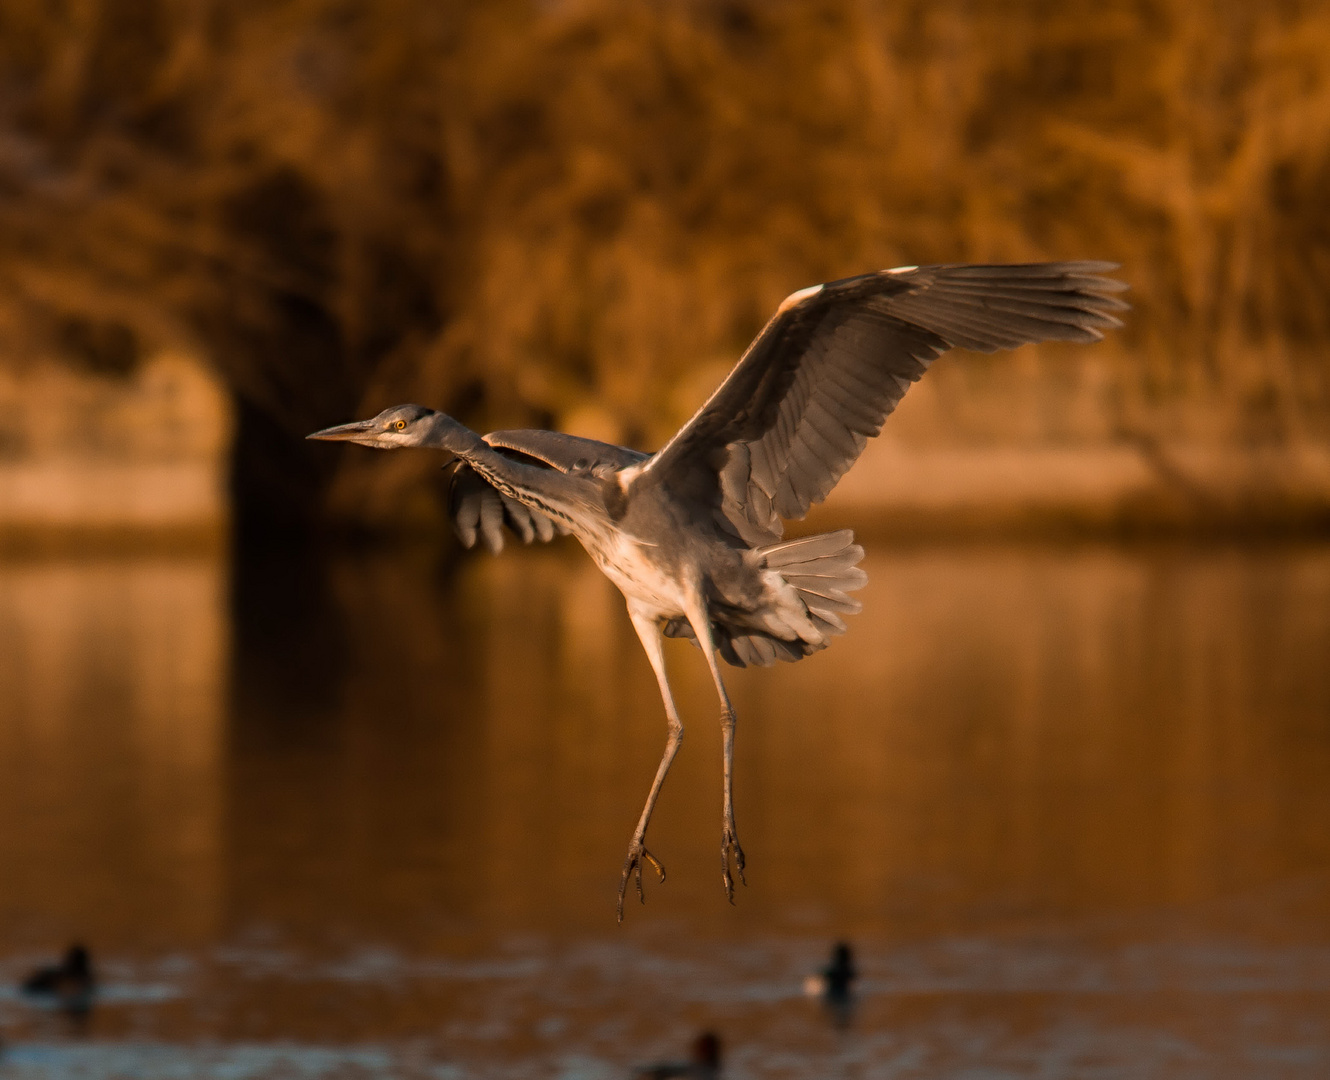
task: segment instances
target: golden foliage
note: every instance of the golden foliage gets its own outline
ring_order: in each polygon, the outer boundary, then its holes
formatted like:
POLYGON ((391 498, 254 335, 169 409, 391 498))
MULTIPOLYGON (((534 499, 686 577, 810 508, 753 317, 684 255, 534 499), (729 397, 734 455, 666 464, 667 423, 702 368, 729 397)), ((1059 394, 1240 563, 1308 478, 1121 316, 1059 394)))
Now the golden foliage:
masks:
POLYGON ((299 0, 68 0, 62 5, 0 0, 0 330, 15 340, 67 341, 69 321, 128 326, 139 341, 187 339, 219 365, 244 403, 294 434, 405 398, 450 406, 475 423, 569 422, 634 441, 657 441, 696 404, 698 381, 727 367, 783 295, 809 283, 897 263, 1096 257, 1121 261, 1136 307, 1126 331, 1101 349, 1124 431, 1191 401, 1225 403, 1220 429, 1281 439, 1326 434, 1330 386, 1324 354, 1330 260, 1330 15, 1310 1, 1254 6, 1219 0, 1029 0, 993 6, 952 0, 773 2, 482 2, 299 0))

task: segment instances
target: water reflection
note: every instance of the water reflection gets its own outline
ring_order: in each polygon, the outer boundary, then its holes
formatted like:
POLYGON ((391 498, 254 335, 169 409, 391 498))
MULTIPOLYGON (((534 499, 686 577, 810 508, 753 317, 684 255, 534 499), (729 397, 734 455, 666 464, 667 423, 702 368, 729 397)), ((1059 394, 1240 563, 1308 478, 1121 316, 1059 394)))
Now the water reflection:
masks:
POLYGON ((36 563, 0 564, 0 868, 0 949, 39 947, 42 955, 96 930, 97 941, 118 947, 193 944, 216 936, 222 888, 221 839, 226 647, 223 570, 211 562, 165 560, 152 562, 36 563))
POLYGON ((209 561, 9 564, 0 578, 0 983, 71 939, 85 939, 109 962, 87 1043, 77 1043, 0 992, 0 1027, 25 1075, 71 1075, 97 1049, 147 1057, 124 1070, 260 1076, 304 1068, 300 1075, 622 1075, 634 1063, 668 1057, 701 1029, 721 1032, 728 1076, 923 1075, 1283 1076, 1322 1075, 1330 1052, 1330 550, 1055 549, 889 549, 869 556, 865 611, 831 650, 800 664, 728 675, 739 716, 735 799, 752 883, 729 908, 719 886, 720 747, 714 693, 698 652, 670 642, 668 656, 688 734, 653 823, 653 845, 671 872, 620 929, 612 919, 619 863, 665 735, 659 696, 617 594, 578 553, 524 552, 468 560, 454 573, 411 555, 244 566, 228 596, 226 574, 209 561), (801 988, 840 936, 855 940, 856 1010, 845 1032, 801 988))

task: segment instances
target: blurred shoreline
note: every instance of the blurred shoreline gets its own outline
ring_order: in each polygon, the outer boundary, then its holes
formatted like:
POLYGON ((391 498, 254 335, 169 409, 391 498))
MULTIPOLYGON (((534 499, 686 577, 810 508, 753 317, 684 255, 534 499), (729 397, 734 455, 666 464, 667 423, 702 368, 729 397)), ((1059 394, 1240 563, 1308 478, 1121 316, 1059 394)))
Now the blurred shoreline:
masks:
MULTIPOLYGON (((1063 429, 1021 430, 1038 411, 1024 399, 1035 381, 1018 363, 1009 366, 1010 381, 996 389, 975 384, 974 366, 961 362, 942 374, 945 388, 921 384, 830 497, 803 522, 790 523, 795 534, 849 526, 863 536, 901 540, 1180 537, 1330 537, 1330 448, 1309 439, 1247 444, 1181 432, 1171 441, 1111 433, 1093 403, 1063 409, 1063 429), (947 409, 1002 417, 982 441, 946 422, 947 409)), ((232 541, 230 483, 235 425, 227 389, 201 360, 181 353, 162 353, 125 377, 94 376, 54 364, 0 376, 0 556, 226 552, 232 541)), ((326 532, 332 543, 418 542, 452 544, 442 515, 380 512, 341 516, 326 532)), ((399 474, 398 461, 360 452, 356 468, 371 490, 399 474)), ((436 454, 407 455, 406 464, 427 492, 438 485, 436 454)), ((271 529, 260 539, 281 546, 281 530, 271 529)))
POLYGON ((53 362, 23 370, 0 370, 0 554, 142 551, 220 551, 225 547, 229 526, 228 460, 232 436, 229 398, 217 379, 196 357, 164 351, 124 376, 92 375, 53 362))
MULTIPOLYGON (((805 521, 789 523, 787 536, 850 528, 859 540, 898 547, 991 544, 1000 545, 1089 544, 1093 545, 1184 544, 1189 546, 1318 544, 1330 541, 1330 505, 1314 499, 1268 503, 1233 512, 1201 513, 1161 494, 1159 499, 1046 503, 1033 507, 1017 499, 996 497, 962 507, 934 508, 882 504, 816 508, 805 521)), ((217 558, 230 556, 238 546, 227 522, 175 524, 64 522, 57 524, 15 523, 0 518, 0 562, 63 559, 217 558)), ((365 550, 429 551, 451 559, 465 553, 450 532, 419 523, 375 529, 332 529, 313 546, 331 552, 365 550)), ((572 539, 553 542, 573 553, 577 544, 572 539)), ((310 546, 304 537, 290 549, 308 551, 310 546)))

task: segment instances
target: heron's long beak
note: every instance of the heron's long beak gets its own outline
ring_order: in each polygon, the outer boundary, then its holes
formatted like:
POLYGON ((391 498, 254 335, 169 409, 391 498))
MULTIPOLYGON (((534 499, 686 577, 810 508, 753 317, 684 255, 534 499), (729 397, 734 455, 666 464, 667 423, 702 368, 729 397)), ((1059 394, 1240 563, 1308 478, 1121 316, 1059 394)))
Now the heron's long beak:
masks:
POLYGON ((330 427, 308 435, 306 439, 329 441, 347 441, 359 443, 363 445, 375 445, 379 433, 370 419, 330 427))

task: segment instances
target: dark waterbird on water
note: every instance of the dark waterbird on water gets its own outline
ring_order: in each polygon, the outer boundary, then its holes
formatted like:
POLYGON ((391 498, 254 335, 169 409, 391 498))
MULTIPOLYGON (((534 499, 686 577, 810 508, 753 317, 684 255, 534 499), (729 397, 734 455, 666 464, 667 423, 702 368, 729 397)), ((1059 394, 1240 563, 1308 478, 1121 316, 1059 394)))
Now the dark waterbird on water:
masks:
POLYGON ((69 947, 60 963, 36 969, 21 982, 20 989, 22 995, 51 1002, 71 1013, 85 1013, 90 1007, 95 984, 89 951, 79 943, 69 947))
POLYGON ((820 997, 829 1002, 847 1002, 851 993, 852 984, 858 975, 851 948, 847 942, 837 942, 833 947, 829 964, 818 973, 807 977, 804 981, 804 989, 807 996, 820 997))
POLYGON ((660 1062, 638 1067, 633 1074, 640 1080, 719 1080, 721 1068, 721 1045, 719 1037, 713 1032, 707 1031, 698 1035, 692 1044, 690 1059, 685 1061, 660 1062))
POLYGON ((829 964, 818 973, 807 977, 804 981, 804 991, 807 996, 819 998, 836 1025, 843 1028, 848 1027, 852 1017, 854 1002, 852 988, 858 974, 850 945, 842 941, 833 946, 829 964))
POLYGON ((847 595, 867 581, 857 564, 864 553, 847 530, 783 541, 783 519, 799 519, 828 495, 909 388, 939 355, 954 346, 987 352, 1050 340, 1092 343, 1121 322, 1111 313, 1127 306, 1114 295, 1126 286, 1101 274, 1115 267, 1099 261, 1037 264, 903 267, 806 288, 787 297, 720 387, 664 448, 653 454, 555 432, 513 429, 480 436, 449 416, 417 405, 391 407, 371 419, 329 428, 309 438, 349 441, 377 448, 428 447, 451 451, 450 514, 467 547, 480 536, 495 552, 502 547, 504 523, 526 541, 571 532, 625 596, 628 612, 657 678, 667 718, 667 742, 624 862, 618 898, 619 920, 630 877, 641 899, 644 861, 664 879, 664 867, 645 846, 648 823, 683 733, 666 675, 660 635, 689 638, 701 646, 720 699, 723 751, 722 881, 733 903, 732 867, 743 881, 745 863, 735 824, 731 781, 735 718, 715 656, 737 666, 797 660, 826 647, 861 604, 847 595))

